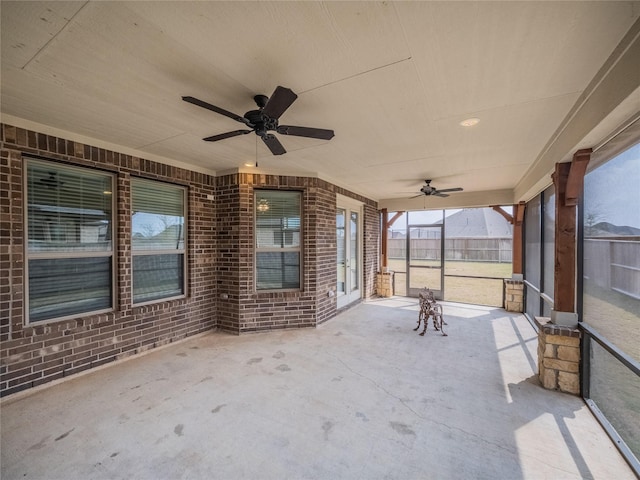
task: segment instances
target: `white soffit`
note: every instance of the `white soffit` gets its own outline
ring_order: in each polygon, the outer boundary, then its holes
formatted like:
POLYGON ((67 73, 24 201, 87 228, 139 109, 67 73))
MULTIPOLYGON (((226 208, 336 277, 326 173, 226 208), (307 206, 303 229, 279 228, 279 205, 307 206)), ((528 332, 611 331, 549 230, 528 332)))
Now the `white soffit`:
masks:
MULTIPOLYGON (((564 156, 595 129, 611 129, 616 118, 609 115, 623 99, 612 95, 595 98, 588 121, 577 117, 562 128, 573 140, 553 143, 564 120, 584 98, 587 87, 640 15, 640 2, 158 2, 0 2, 2 79, 0 104, 4 118, 23 125, 43 125, 42 130, 67 132, 74 138, 174 164, 190 166, 196 171, 232 171, 257 158, 262 171, 287 171, 335 179, 343 186, 376 200, 389 199, 401 203, 429 177, 440 189, 461 185, 470 196, 452 195, 447 202, 470 202, 511 191, 514 200, 530 193, 548 176, 549 164, 564 156), (207 144, 201 138, 243 127, 230 119, 182 101, 180 96, 191 95, 241 115, 254 108, 253 94, 270 94, 278 84, 293 89, 300 97, 281 118, 281 123, 334 129, 337 135, 330 141, 278 135, 288 154, 276 157, 252 134, 207 144), (480 118, 479 124, 466 130, 458 124, 470 116, 480 118), (572 131, 573 121, 582 126, 572 131)), ((640 82, 632 74, 622 88, 625 98, 640 82)), ((613 68, 605 77, 620 75, 613 68)), ((616 81, 602 84, 612 90, 616 81)))

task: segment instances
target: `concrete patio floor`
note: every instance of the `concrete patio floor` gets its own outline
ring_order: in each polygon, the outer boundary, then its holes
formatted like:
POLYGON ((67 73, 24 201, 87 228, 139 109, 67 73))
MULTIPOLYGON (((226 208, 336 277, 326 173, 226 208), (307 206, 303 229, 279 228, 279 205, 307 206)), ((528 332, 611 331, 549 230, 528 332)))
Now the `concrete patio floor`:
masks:
POLYGON ((396 297, 359 304, 318 328, 240 336, 211 332, 32 393, 4 400, 1 411, 1 479, 383 479, 631 479, 636 477, 580 398, 542 389, 535 376, 537 336, 524 317, 495 308, 445 303, 447 338, 430 328, 423 338, 413 331, 417 317, 417 300, 396 297))

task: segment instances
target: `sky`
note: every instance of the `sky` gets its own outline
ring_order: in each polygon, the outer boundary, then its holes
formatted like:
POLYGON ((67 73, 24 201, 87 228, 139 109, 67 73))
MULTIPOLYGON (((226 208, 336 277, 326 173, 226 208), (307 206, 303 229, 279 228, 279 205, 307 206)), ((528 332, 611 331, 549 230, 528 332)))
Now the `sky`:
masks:
POLYGON ((640 142, 618 156, 588 173, 585 177, 584 187, 585 209, 585 216, 591 213, 596 217, 597 221, 606 221, 614 225, 640 228, 640 142))

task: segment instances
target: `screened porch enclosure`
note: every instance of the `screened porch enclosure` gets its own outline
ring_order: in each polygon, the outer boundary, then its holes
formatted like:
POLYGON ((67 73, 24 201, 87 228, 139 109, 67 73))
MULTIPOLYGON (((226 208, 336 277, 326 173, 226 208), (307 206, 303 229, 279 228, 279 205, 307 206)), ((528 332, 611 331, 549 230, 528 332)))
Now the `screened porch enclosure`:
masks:
MULTIPOLYGON (((427 287, 433 290, 437 297, 449 301, 503 307, 503 281, 512 276, 512 226, 499 214, 490 208, 471 208, 445 210, 413 211, 402 214, 388 231, 388 269, 394 273, 394 294, 404 296, 416 296, 419 289, 427 287)), ((505 212, 512 207, 504 207, 505 212)))

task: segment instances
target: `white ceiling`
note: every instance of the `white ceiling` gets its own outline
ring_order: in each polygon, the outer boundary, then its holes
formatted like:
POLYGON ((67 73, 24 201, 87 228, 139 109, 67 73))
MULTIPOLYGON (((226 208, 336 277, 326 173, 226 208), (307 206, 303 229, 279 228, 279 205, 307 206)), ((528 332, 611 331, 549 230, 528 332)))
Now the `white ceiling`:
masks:
MULTIPOLYGON (((257 143, 260 171, 317 175, 384 203, 399 203, 416 194, 426 177, 438 188, 463 187, 466 192, 450 196, 451 203, 513 202, 548 180, 549 165, 539 165, 549 148, 609 71, 600 67, 625 53, 616 48, 640 16, 640 2, 94 2, 4 2, 0 4, 2 20, 2 120, 54 131, 130 153, 207 172, 225 172, 255 160, 257 143), (330 141, 279 135, 288 154, 274 157, 253 133, 212 143, 201 138, 243 127, 233 120, 181 101, 183 95, 191 95, 241 115, 254 108, 253 94, 270 94, 278 84, 293 89, 300 97, 283 115, 280 123, 334 129, 335 137, 330 141), (471 116, 481 119, 476 127, 464 128, 458 123, 471 116)), ((621 115, 609 115, 619 102, 614 99, 594 109, 601 116, 591 121, 606 134, 601 118, 614 125, 621 115)), ((639 89, 626 100, 625 112, 640 111, 639 89)), ((428 199, 420 198, 406 204, 422 209, 428 199)))

